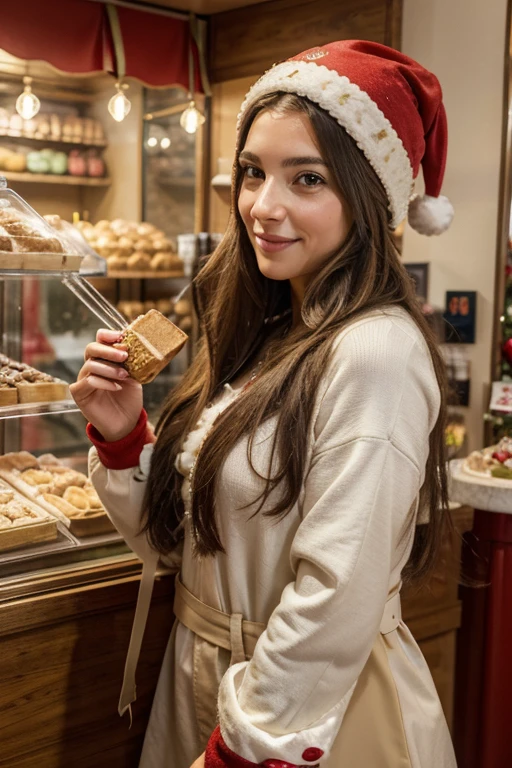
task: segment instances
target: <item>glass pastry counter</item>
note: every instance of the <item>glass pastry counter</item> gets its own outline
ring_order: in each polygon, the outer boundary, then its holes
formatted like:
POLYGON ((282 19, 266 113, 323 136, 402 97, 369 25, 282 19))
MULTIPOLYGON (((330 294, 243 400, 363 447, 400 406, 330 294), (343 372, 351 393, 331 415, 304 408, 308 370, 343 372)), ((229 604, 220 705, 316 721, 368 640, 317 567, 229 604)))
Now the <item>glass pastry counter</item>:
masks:
MULTIPOLYGON (((95 289, 88 278, 106 273, 105 260, 98 256, 72 226, 53 217, 46 221, 0 181, 0 586, 10 578, 102 559, 133 557, 112 525, 87 475, 87 456, 90 445, 86 437, 85 420, 70 396, 68 384, 74 382, 83 363, 84 348, 93 340, 100 326, 123 330, 129 321, 95 289)), ((187 351, 183 350, 152 384, 144 388, 144 403, 151 419, 157 419, 161 403, 187 366, 187 351)))

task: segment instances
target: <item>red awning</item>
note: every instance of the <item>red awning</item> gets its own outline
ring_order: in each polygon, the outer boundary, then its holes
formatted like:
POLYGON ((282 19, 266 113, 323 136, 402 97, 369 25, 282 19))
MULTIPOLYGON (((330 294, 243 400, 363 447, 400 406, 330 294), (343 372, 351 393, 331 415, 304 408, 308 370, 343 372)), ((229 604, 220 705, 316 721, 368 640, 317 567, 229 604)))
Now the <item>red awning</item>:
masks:
MULTIPOLYGON (((27 60, 42 60, 67 73, 82 74, 113 70, 115 60, 111 33, 106 9, 102 3, 78 0, 13 0, 2 12, 0 24, 0 48, 19 58, 27 60)), ((191 35, 188 21, 123 7, 117 7, 126 60, 126 75, 137 79, 149 86, 164 86, 181 85, 188 89, 188 52, 191 35)), ((197 52, 194 44, 196 90, 201 91, 198 69, 197 52)))

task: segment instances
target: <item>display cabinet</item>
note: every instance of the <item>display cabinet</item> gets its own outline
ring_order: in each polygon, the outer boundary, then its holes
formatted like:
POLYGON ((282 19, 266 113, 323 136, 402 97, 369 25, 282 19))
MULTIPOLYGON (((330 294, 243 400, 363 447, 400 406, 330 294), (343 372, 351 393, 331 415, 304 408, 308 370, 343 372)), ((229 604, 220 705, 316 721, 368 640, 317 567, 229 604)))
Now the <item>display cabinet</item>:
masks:
MULTIPOLYGON (((0 714, 2 729, 1 768, 72 765, 137 765, 156 680, 172 620, 172 579, 163 572, 158 575, 145 639, 133 729, 117 715, 117 700, 142 565, 111 525, 86 475, 88 444, 85 434, 85 421, 68 392, 82 364, 84 348, 94 338, 98 327, 124 328, 128 322, 90 283, 106 273, 106 266, 64 222, 42 219, 0 180, 0 640, 2 644, 0 714)), ((176 358, 154 383, 144 388, 145 407, 156 418, 162 400, 187 364, 186 354, 176 358)))
MULTIPOLYGON (((70 396, 68 385, 75 380, 83 361, 84 350, 101 326, 123 330, 128 321, 89 281, 105 272, 105 261, 96 255, 73 227, 53 218, 48 221, 40 217, 19 197, 0 181, 0 488, 0 582, 8 577, 89 560, 128 554, 128 550, 113 527, 87 476, 88 441, 85 434, 85 420, 70 396)), ((151 419, 156 420, 161 404, 187 366, 187 355, 184 351, 151 385, 144 387, 144 403, 151 419)))

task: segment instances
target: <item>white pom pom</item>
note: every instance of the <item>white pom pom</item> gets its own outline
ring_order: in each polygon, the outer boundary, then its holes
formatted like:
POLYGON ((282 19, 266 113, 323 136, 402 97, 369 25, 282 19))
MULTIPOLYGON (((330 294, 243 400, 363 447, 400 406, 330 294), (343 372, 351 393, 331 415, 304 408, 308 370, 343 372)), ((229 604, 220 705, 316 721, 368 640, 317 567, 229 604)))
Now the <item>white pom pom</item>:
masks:
POLYGON ((421 234, 428 235, 439 235, 446 231, 449 227, 452 221, 454 214, 454 209, 448 198, 444 196, 434 197, 428 195, 422 196, 417 195, 410 200, 408 214, 408 220, 411 227, 421 234))

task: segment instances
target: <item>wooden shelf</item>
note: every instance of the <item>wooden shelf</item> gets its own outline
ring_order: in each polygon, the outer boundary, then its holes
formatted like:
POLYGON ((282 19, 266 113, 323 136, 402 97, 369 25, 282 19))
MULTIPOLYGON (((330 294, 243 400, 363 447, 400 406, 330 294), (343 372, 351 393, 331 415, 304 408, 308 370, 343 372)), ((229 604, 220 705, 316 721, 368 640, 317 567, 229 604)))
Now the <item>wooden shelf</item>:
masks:
POLYGON ((181 278, 185 277, 184 273, 179 271, 166 271, 162 270, 146 271, 138 271, 120 270, 118 271, 110 271, 103 277, 115 279, 158 279, 181 278))
POLYGON ((28 136, 24 135, 18 136, 12 136, 5 133, 0 134, 0 139, 8 141, 14 141, 31 142, 36 144, 47 145, 49 144, 69 147, 92 148, 104 148, 108 146, 106 141, 104 140, 100 142, 85 142, 66 139, 40 138, 33 136, 28 136))
POLYGON ((194 188, 196 183, 195 177, 173 177, 165 175, 166 176, 157 176, 157 182, 163 186, 189 188, 194 188))
POLYGON ((80 186, 108 186, 112 183, 109 177, 86 177, 51 174, 40 174, 25 172, 16 172, 0 170, 0 176, 4 176, 9 181, 16 182, 20 182, 67 185, 80 186))

